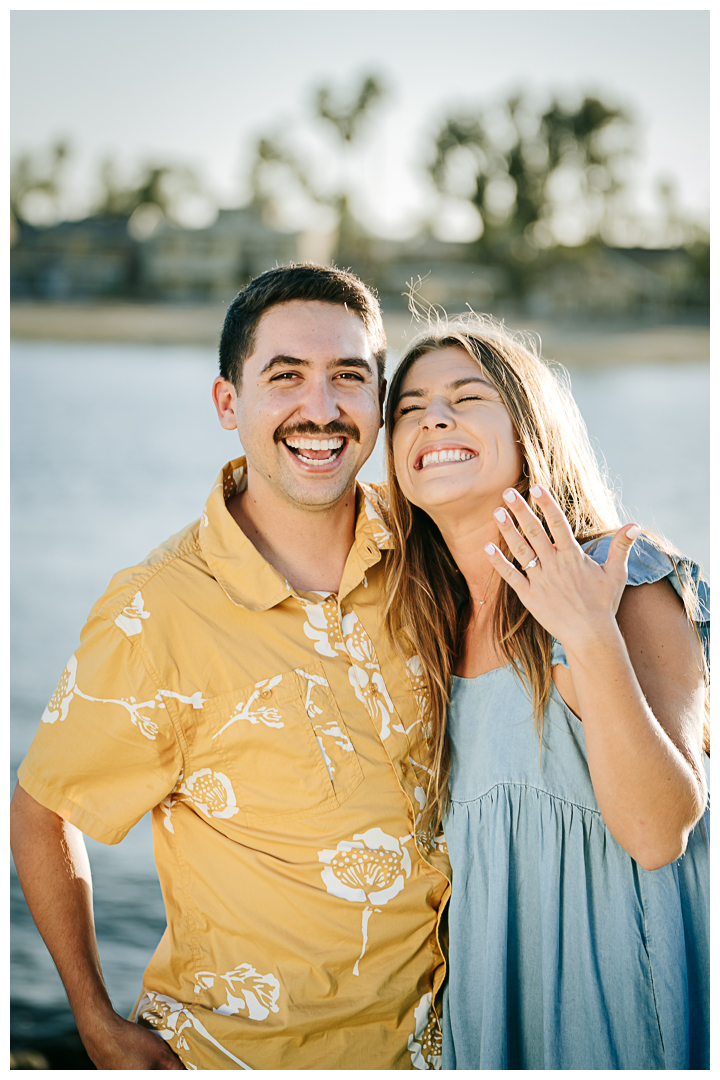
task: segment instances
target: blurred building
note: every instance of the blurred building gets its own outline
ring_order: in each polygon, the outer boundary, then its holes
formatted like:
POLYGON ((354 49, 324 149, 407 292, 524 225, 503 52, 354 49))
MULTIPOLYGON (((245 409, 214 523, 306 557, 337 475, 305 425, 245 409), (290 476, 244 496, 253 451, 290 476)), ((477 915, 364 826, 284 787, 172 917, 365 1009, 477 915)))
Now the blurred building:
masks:
MULTIPOLYGON (((143 237, 124 219, 94 217, 40 229, 23 223, 15 228, 11 252, 11 297, 18 300, 129 299, 162 302, 228 302, 249 279, 273 266, 305 259, 323 264, 332 261, 332 236, 277 232, 264 221, 258 207, 221 210, 214 224, 204 229, 186 229, 163 218, 159 211, 152 227, 143 237)), ((658 249, 612 248, 595 241, 578 248, 554 248, 540 251, 532 262, 523 265, 495 258, 492 265, 486 253, 470 244, 446 243, 423 234, 404 242, 365 237, 352 249, 334 253, 338 265, 348 266, 377 289, 387 310, 407 307, 407 294, 415 287, 425 302, 458 311, 468 306, 482 312, 507 301, 537 316, 611 311, 620 312, 708 304, 709 274, 706 249, 699 255, 689 248, 658 249)))
POLYGON ((16 229, 11 251, 11 298, 52 300, 129 298, 164 301, 230 300, 251 277, 275 265, 298 259, 299 233, 281 233, 265 225, 257 208, 251 207, 220 211, 217 220, 209 228, 189 230, 162 219, 145 240, 132 236, 126 219, 93 218, 41 228, 21 223, 16 229))
POLYGON ((102 298, 132 294, 136 290, 138 270, 138 247, 129 235, 125 220, 92 217, 81 221, 64 222, 52 227, 42 228, 23 223, 15 227, 10 262, 11 298, 16 299, 42 299, 58 301, 76 298, 102 298))
POLYGON ((528 309, 535 315, 567 315, 601 311, 629 312, 642 308, 665 307, 673 304, 682 291, 690 268, 689 260, 683 250, 620 249, 599 246, 576 257, 571 255, 548 269, 529 285, 526 299, 528 309))
POLYGON ((360 257, 349 260, 360 277, 375 285, 388 307, 407 307, 406 294, 416 287, 426 303, 457 309, 470 305, 474 310, 487 310, 493 301, 510 292, 510 281, 504 269, 468 260, 468 245, 444 242, 424 234, 406 241, 372 240, 360 257))
POLYGON ((255 206, 245 208, 221 210, 214 224, 208 228, 193 230, 185 229, 166 220, 144 241, 139 244, 139 277, 143 295, 153 299, 175 301, 230 300, 239 288, 253 277, 272 266, 292 262, 298 258, 298 233, 282 233, 267 227, 255 206))

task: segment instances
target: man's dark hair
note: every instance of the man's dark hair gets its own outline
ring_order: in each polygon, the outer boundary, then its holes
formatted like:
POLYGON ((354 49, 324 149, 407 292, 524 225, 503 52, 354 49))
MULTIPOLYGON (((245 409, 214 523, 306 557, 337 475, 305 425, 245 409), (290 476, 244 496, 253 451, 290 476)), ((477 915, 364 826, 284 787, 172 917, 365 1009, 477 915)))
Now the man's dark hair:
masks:
POLYGON ((377 363, 379 380, 383 381, 387 346, 378 299, 374 292, 349 271, 305 263, 274 267, 254 278, 234 299, 227 310, 219 345, 220 375, 240 387, 244 361, 253 351, 257 326, 263 313, 274 306, 291 301, 317 301, 341 305, 358 314, 364 323, 372 351, 377 363))

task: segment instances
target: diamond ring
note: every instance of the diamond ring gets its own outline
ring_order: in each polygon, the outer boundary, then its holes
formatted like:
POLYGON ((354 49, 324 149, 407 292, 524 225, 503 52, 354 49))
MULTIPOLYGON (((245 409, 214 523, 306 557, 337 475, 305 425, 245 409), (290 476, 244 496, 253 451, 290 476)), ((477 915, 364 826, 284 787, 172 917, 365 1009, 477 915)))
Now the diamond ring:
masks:
POLYGON ((523 572, 524 572, 532 568, 538 564, 538 559, 536 555, 526 566, 522 568, 523 572))

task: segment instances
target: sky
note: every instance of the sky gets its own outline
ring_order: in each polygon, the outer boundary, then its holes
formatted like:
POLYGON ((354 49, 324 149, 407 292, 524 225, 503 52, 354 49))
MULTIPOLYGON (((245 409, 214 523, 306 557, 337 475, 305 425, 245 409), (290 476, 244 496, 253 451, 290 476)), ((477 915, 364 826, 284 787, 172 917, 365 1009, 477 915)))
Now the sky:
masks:
POLYGON ((657 181, 672 179, 683 211, 704 224, 709 214, 709 12, 703 11, 651 10, 356 11, 28 10, 11 14, 11 152, 42 150, 58 137, 68 138, 73 146, 72 183, 75 215, 87 206, 101 158, 111 156, 128 171, 148 161, 181 163, 195 168, 221 205, 237 205, 248 198, 247 174, 257 135, 284 130, 298 137, 306 131, 302 145, 322 160, 322 138, 309 132, 313 89, 323 82, 353 91, 367 72, 378 73, 389 89, 359 152, 348 164, 361 214, 380 235, 408 235, 432 203, 434 193, 422 168, 431 155, 432 135, 454 108, 486 107, 521 89, 548 101, 553 94, 569 99, 588 92, 631 111, 639 138, 631 174, 633 198, 643 213, 657 209, 657 181))

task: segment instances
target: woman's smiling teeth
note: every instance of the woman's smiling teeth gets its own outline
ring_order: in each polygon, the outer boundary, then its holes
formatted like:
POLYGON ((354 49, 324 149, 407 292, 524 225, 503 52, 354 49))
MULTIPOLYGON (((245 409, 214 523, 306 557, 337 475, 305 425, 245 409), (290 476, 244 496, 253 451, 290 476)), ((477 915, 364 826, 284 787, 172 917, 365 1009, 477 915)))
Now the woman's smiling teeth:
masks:
POLYGON ((346 440, 342 437, 334 437, 322 439, 303 437, 290 437, 283 440, 288 448, 292 451, 299 460, 307 464, 328 463, 338 457, 346 440))
POLYGON ((451 448, 431 451, 424 454, 416 465, 416 469, 422 469, 429 465, 438 464, 448 462, 458 462, 468 460, 477 456, 477 454, 465 449, 451 448))

